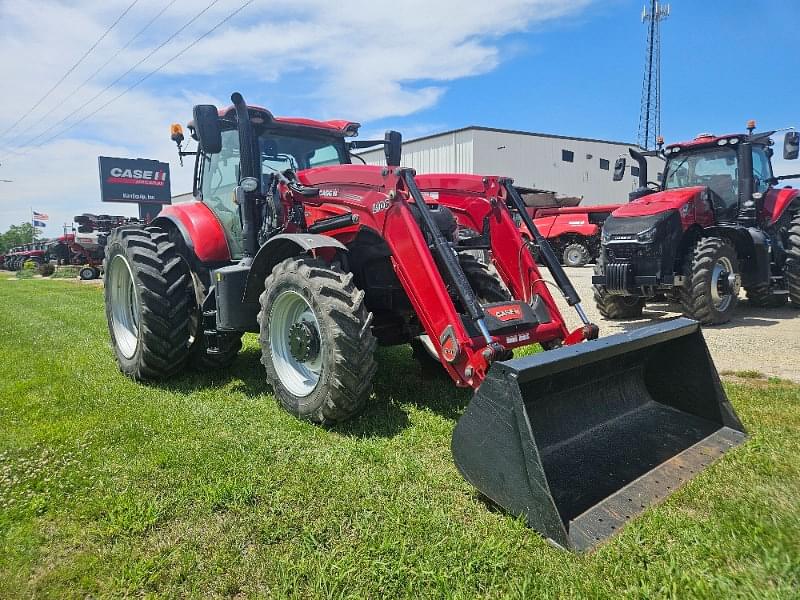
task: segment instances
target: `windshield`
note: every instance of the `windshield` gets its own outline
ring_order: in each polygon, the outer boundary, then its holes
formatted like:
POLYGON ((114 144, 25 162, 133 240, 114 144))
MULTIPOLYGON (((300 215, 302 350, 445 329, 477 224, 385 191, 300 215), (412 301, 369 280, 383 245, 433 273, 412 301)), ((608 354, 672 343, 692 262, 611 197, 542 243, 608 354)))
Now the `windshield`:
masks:
POLYGON ((308 137, 300 137, 267 131, 258 136, 263 166, 265 173, 271 170, 283 171, 289 168, 296 170, 331 165, 343 164, 349 162, 342 139, 337 137, 318 136, 308 137))
POLYGON ((712 188, 728 186, 735 187, 737 178, 737 155, 734 148, 706 148, 693 151, 685 151, 678 156, 669 159, 664 172, 664 189, 671 189, 695 186, 707 186, 712 188))

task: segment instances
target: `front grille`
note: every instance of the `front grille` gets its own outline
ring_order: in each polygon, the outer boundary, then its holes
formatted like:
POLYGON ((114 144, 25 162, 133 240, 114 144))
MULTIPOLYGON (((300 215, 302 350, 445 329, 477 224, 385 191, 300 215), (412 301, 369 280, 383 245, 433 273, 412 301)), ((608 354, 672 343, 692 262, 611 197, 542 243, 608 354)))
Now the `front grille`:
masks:
POLYGON ((632 275, 632 266, 627 263, 614 263, 606 265, 605 269, 606 281, 606 285, 607 289, 621 291, 626 290, 628 286, 628 282, 632 275))
POLYGON ((608 259, 612 261, 615 260, 623 260, 633 258, 637 253, 638 248, 636 244, 614 244, 607 246, 608 259))
POLYGON ((638 244, 632 243, 630 244, 606 244, 605 249, 609 261, 625 261, 640 257, 643 258, 652 258, 661 256, 660 245, 656 244, 638 244))

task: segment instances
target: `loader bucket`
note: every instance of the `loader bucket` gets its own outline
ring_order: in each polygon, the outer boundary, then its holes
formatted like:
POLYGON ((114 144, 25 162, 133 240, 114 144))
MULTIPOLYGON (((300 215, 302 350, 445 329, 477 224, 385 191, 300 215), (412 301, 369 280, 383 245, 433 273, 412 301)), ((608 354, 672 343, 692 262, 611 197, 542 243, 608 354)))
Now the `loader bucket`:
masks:
POLYGON ((455 462, 461 474, 483 494, 510 513, 525 517, 528 525, 559 546, 576 551, 589 550, 619 530, 630 518, 659 502, 731 448, 743 443, 747 434, 727 398, 697 322, 684 318, 548 352, 494 364, 455 428, 451 444, 455 462))

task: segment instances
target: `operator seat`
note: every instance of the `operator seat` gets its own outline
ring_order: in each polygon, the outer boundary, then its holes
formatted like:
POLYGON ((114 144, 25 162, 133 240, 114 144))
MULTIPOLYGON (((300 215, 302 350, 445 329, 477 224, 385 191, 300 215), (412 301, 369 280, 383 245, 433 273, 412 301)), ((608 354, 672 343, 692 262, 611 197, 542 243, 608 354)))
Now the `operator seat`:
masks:
POLYGON ((720 201, 720 205, 714 207, 720 217, 730 216, 726 213, 734 211, 738 208, 738 201, 737 192, 734 180, 732 175, 711 175, 708 186, 720 201))

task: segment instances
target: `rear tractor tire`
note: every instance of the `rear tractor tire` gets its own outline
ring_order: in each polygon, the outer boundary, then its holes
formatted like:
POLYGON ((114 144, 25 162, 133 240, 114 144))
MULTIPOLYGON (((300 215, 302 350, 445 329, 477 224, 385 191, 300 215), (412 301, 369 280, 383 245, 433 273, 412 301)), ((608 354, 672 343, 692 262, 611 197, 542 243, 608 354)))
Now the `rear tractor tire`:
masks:
POLYGON ((188 356, 190 335, 189 328, 191 305, 187 290, 189 275, 185 262, 178 256, 174 243, 169 242, 167 234, 158 229, 128 226, 115 229, 109 237, 106 248, 105 295, 106 313, 112 344, 120 370, 126 375, 137 380, 150 380, 166 378, 175 374, 183 367, 188 356))
POLYGON ((262 358, 268 381, 283 408, 298 418, 320 424, 332 424, 346 420, 358 414, 365 406, 372 389, 372 380, 377 367, 374 357, 376 342, 370 327, 372 316, 364 304, 364 293, 352 284, 352 275, 321 260, 307 257, 292 257, 277 264, 265 282, 265 289, 260 298, 261 309, 258 317, 262 358))
POLYGON ((789 299, 793 307, 800 308, 800 213, 797 213, 791 220, 788 232, 788 241, 786 250, 788 255, 785 267, 785 277, 789 293, 789 299))
POLYGON ((588 248, 582 243, 575 242, 567 245, 563 252, 563 265, 570 267, 583 267, 591 261, 591 254, 588 248))
POLYGON ((684 314, 704 324, 721 324, 730 321, 737 305, 741 279, 739 273, 738 258, 735 248, 724 238, 709 237, 700 239, 686 257, 684 268, 686 284, 682 289, 681 301, 684 314))
POLYGON ((748 301, 751 306, 763 308, 778 308, 784 305, 789 297, 785 294, 774 294, 772 287, 768 284, 750 286, 745 288, 748 301))

